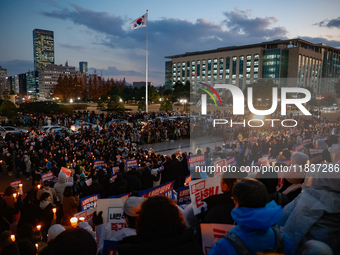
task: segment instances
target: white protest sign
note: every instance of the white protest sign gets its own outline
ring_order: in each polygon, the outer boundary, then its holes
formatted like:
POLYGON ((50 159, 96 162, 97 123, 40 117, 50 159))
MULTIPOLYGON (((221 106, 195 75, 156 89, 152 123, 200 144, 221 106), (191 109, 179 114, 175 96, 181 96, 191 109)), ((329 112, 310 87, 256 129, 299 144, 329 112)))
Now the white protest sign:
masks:
POLYGON ((221 176, 223 173, 222 169, 227 165, 226 159, 222 159, 217 161, 214 163, 215 172, 214 173, 215 178, 217 176, 221 176))
POLYGON ((212 178, 202 179, 201 179, 189 182, 190 193, 190 197, 192 202, 194 213, 196 215, 200 213, 201 209, 204 204, 203 200, 211 196, 222 193, 221 191, 220 184, 221 178, 217 177, 212 178))
POLYGON ((102 218, 103 216, 103 222, 106 223, 110 223, 112 232, 113 231, 118 231, 122 229, 126 226, 125 218, 123 214, 123 203, 121 199, 119 198, 112 198, 108 199, 99 199, 97 202, 97 213, 98 213, 103 210, 102 218))
POLYGON ((213 244, 217 242, 218 240, 222 238, 227 234, 228 234, 230 230, 234 227, 234 225, 226 224, 210 224, 204 223, 206 224, 200 224, 201 228, 202 238, 202 242, 203 254, 207 255, 209 251, 213 244))
POLYGON ((309 149, 309 151, 311 155, 321 153, 323 152, 323 149, 309 149))
POLYGON ((85 218, 85 222, 88 222, 89 220, 93 215, 93 214, 96 210, 96 208, 92 208, 94 209, 89 209, 85 211, 84 211, 74 214, 75 215, 73 216, 78 218, 78 221, 80 217, 84 217, 85 218))

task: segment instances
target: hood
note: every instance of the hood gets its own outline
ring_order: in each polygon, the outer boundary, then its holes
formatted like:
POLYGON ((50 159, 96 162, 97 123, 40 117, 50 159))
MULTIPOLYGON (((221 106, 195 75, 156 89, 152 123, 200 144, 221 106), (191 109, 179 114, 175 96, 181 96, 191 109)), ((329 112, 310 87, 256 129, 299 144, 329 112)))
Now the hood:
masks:
POLYGON ((49 201, 41 201, 40 204, 40 208, 43 210, 50 204, 52 203, 49 201))
POLYGON ((64 172, 60 172, 58 178, 58 182, 61 184, 63 184, 67 182, 66 174, 64 172))
POLYGON ((234 220, 240 225, 246 226, 250 228, 259 229, 266 229, 275 224, 280 220, 283 214, 282 208, 275 203, 275 201, 270 201, 272 202, 267 203, 265 207, 257 208, 240 207, 236 207, 232 210, 231 215, 234 220))

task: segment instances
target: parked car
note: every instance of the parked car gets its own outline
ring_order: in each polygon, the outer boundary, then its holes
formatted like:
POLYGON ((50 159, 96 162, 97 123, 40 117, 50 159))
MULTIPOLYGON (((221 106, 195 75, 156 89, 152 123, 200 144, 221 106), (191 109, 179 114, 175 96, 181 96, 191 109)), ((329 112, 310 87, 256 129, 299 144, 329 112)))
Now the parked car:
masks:
POLYGON ((81 122, 73 125, 71 125, 70 129, 73 131, 78 131, 82 128, 92 129, 96 130, 100 130, 102 129, 99 125, 90 123, 88 122, 81 122))
POLYGON ((3 126, 3 127, 7 132, 14 133, 19 133, 21 132, 25 133, 29 131, 26 129, 19 129, 15 127, 11 126, 3 126))

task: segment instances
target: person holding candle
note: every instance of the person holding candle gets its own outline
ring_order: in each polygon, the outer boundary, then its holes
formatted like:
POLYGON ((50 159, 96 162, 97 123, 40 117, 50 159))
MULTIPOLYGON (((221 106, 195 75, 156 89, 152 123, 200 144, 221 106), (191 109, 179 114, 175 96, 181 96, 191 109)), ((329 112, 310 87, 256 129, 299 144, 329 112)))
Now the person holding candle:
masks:
POLYGON ((54 215, 52 210, 53 208, 52 204, 51 203, 51 197, 49 193, 47 192, 46 192, 41 195, 39 207, 40 207, 40 215, 39 220, 41 227, 42 225, 41 230, 43 237, 43 241, 46 241, 47 239, 47 232, 49 228, 52 224, 52 220, 54 219, 54 215))
POLYGON ((80 204, 79 196, 73 196, 73 190, 71 186, 66 186, 63 195, 63 210, 64 216, 71 216, 71 217, 78 212, 78 208, 80 204))

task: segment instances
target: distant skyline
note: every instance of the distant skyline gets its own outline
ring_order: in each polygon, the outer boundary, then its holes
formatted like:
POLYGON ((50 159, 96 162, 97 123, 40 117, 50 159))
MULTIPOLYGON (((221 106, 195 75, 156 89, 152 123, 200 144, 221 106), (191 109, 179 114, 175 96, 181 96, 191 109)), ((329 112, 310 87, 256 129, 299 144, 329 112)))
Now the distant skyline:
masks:
POLYGON ((96 70, 106 78, 111 77, 119 79, 126 78, 127 82, 145 81, 145 47, 146 27, 131 31, 129 23, 149 10, 149 79, 156 86, 164 82, 165 56, 180 54, 186 52, 206 50, 229 46, 250 44, 277 39, 300 38, 315 43, 322 43, 340 49, 340 1, 336 0, 317 1, 289 0, 283 2, 242 0, 238 1, 225 1, 221 0, 207 1, 185 1, 175 0, 161 3, 155 0, 143 1, 123 1, 103 0, 99 1, 77 0, 70 2, 63 0, 56 1, 50 0, 15 0, 0 2, 0 66, 7 68, 9 76, 33 70, 33 40, 32 31, 36 28, 54 31, 55 63, 64 65, 66 61, 78 70, 80 61, 88 62, 88 71, 90 75, 96 70))

